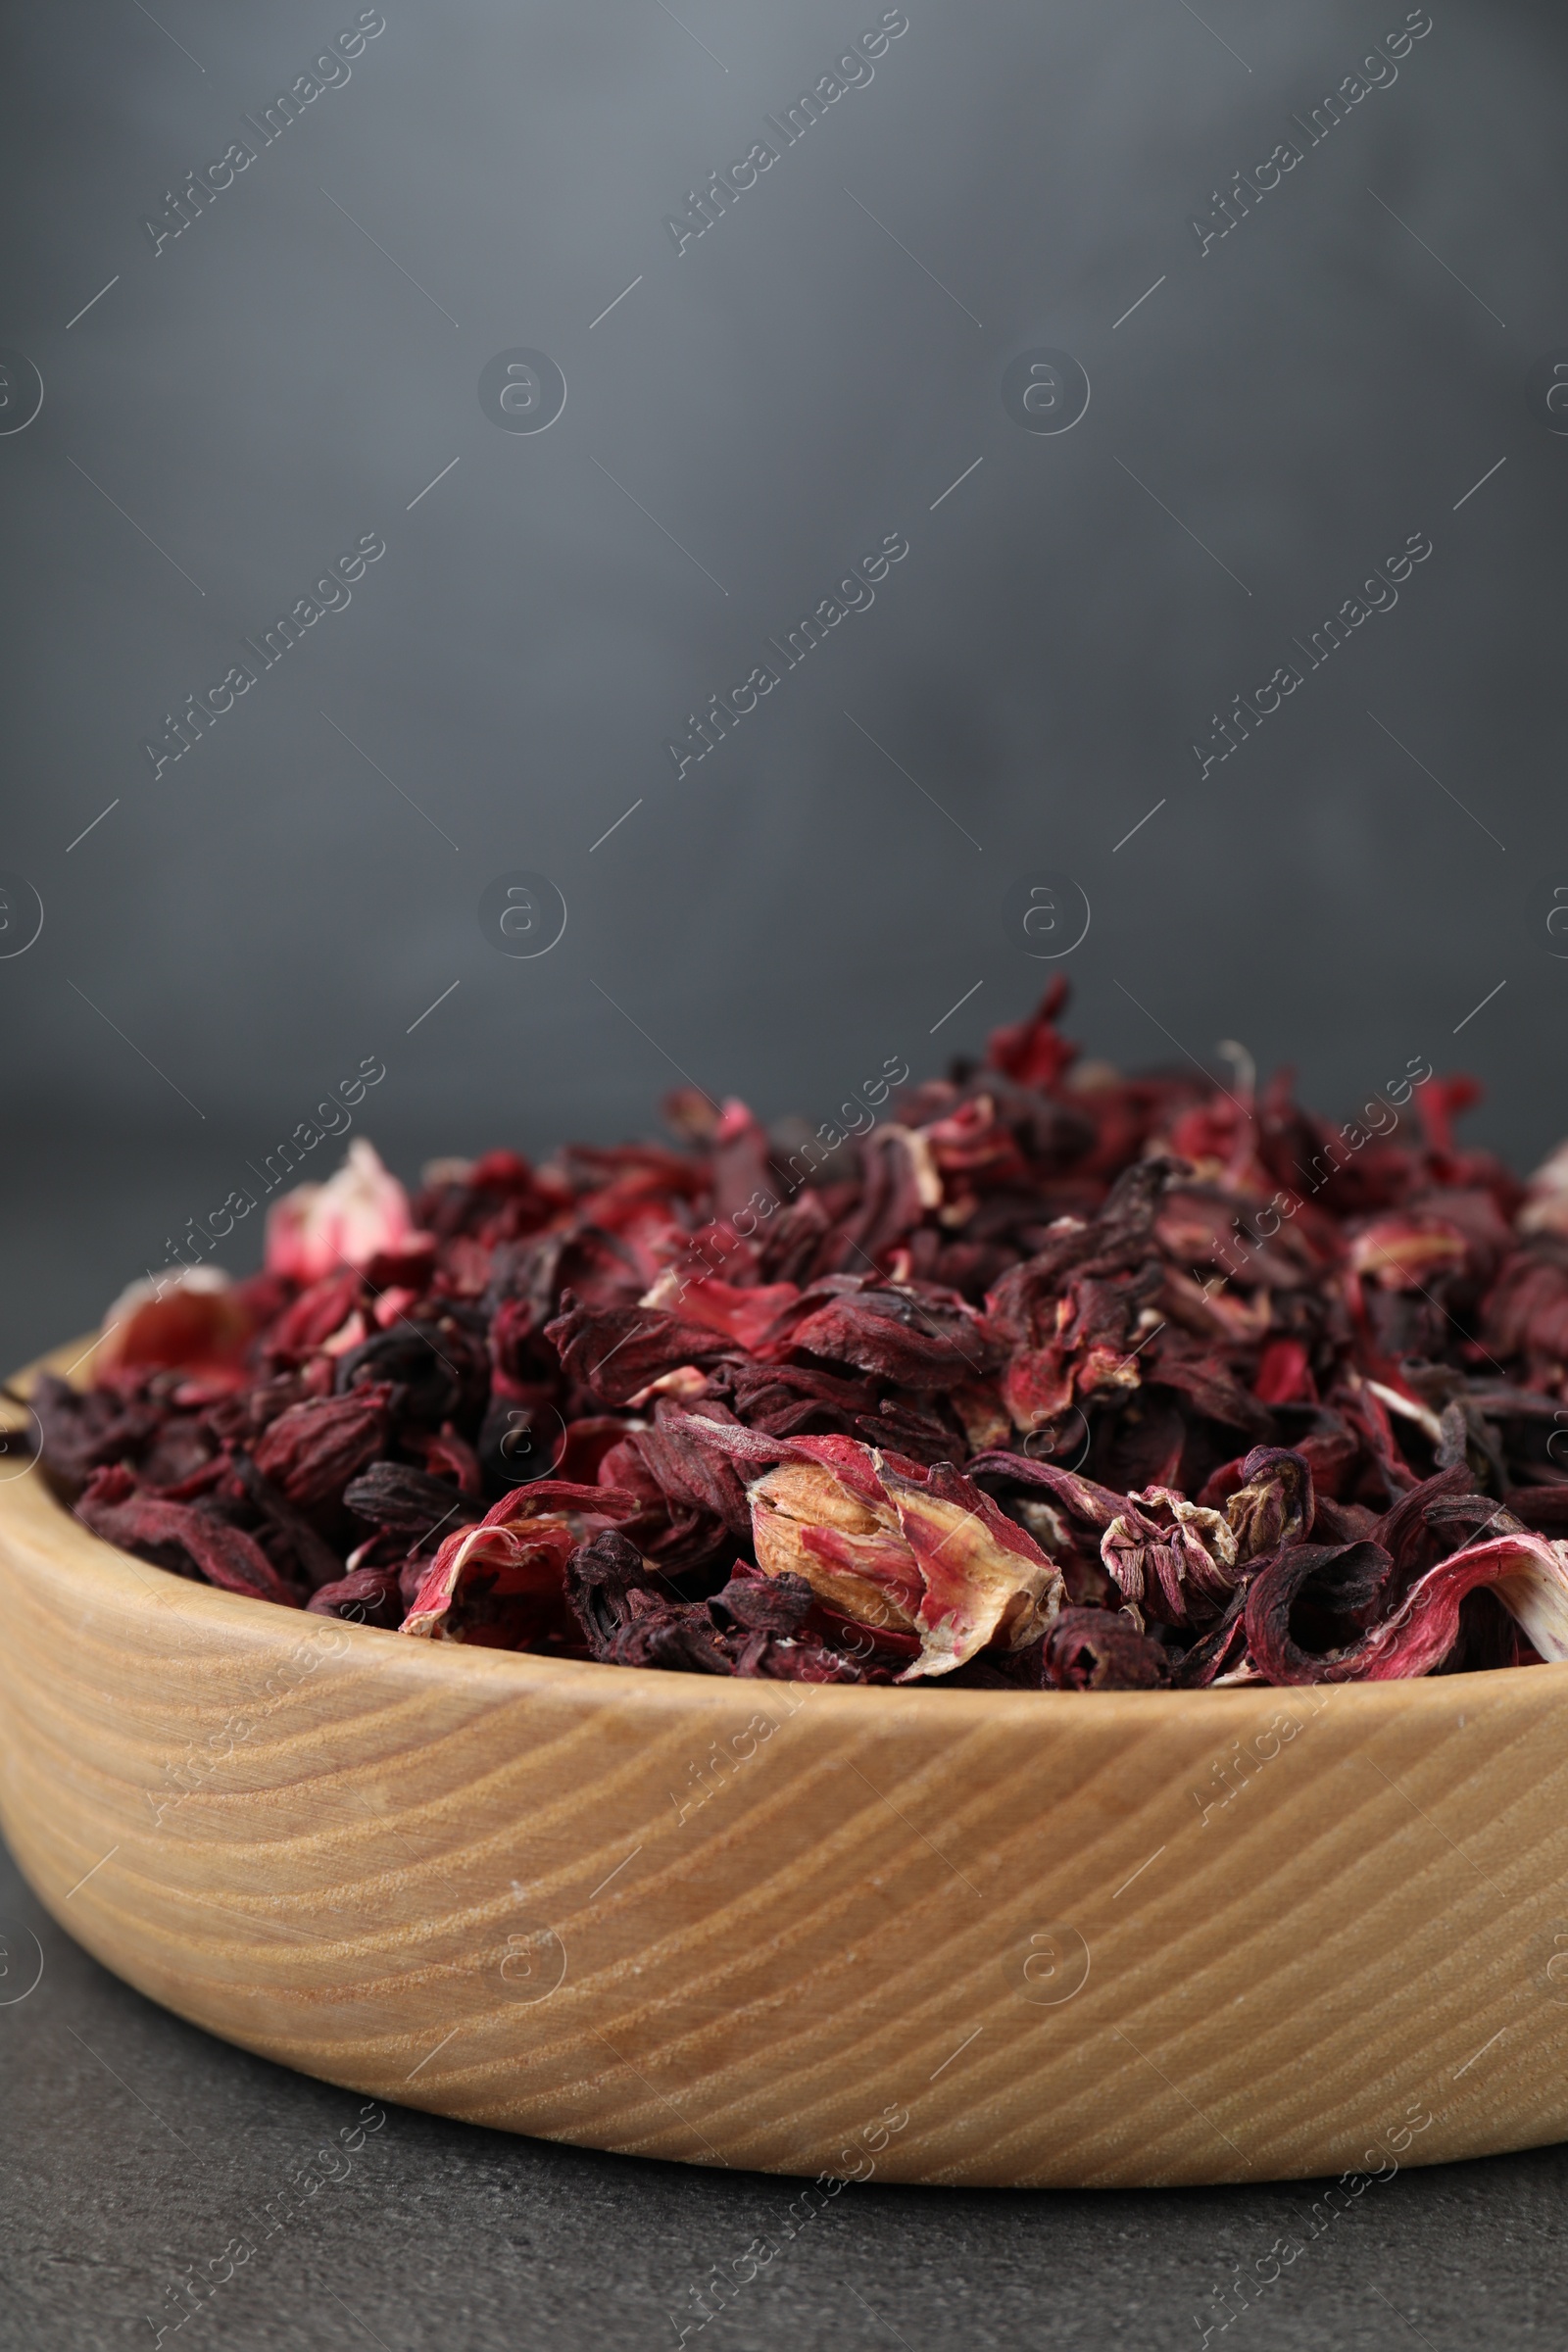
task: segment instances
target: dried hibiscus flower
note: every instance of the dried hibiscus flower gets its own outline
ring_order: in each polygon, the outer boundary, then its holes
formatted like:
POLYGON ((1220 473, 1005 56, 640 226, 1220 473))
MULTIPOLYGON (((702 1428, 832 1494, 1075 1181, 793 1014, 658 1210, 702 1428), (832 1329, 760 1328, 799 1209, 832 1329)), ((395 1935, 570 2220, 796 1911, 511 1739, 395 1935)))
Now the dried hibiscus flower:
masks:
POLYGON ((945 1462, 924 1470, 846 1437, 790 1441, 787 1457, 749 1488, 758 1563, 769 1576, 792 1571, 853 1621, 919 1636, 919 1651, 900 1680, 952 1671, 991 1644, 1015 1648, 1039 1635, 1060 1606, 1062 1576, 1030 1536, 979 1488, 945 1462))
POLYGON ((564 1604, 566 1562, 584 1536, 636 1511, 636 1498, 614 1489, 542 1480, 506 1495, 478 1524, 446 1537, 402 1622, 402 1632, 425 1638, 514 1648, 531 1645, 530 1638, 559 1629, 564 1604))
POLYGON ((574 1146, 538 1168, 511 1150, 432 1164, 413 1199, 360 1138, 337 1174, 274 1202, 259 1276, 167 1267, 110 1309, 88 1390, 45 1376, 32 1394, 46 1474, 90 1529, 147 1561, 236 1592, 414 1637, 691 1673, 815 1682, 913 1681, 1040 1692, 1362 1680, 1568 1660, 1568 1145, 1527 1186, 1453 1135, 1475 1086, 1416 1060, 1338 1129, 1296 1104, 1288 1075, 1219 1090, 1196 1071, 1124 1077, 1063 1037, 1059 980, 1033 1015, 994 1034, 984 1063, 909 1086, 894 1061, 817 1133, 685 1092, 666 1107, 673 1145, 574 1146))

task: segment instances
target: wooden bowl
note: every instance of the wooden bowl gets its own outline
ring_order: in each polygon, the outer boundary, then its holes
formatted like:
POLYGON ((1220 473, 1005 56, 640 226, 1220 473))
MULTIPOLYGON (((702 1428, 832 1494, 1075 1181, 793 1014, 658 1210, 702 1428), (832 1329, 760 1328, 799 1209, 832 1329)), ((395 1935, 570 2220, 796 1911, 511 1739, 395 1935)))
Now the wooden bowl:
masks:
POLYGON ((701 2164, 958 2184, 1118 2186, 1257 2180, 1504 2152, 1568 2134, 1568 1671, 1554 1666, 1367 1687, 1080 1695, 739 1683, 429 1643, 242 1599, 144 1565, 88 1534, 30 1469, 0 1482, 0 1821, 50 1914, 109 1968, 181 2016, 242 2046, 356 2091, 500 2129, 701 2164))

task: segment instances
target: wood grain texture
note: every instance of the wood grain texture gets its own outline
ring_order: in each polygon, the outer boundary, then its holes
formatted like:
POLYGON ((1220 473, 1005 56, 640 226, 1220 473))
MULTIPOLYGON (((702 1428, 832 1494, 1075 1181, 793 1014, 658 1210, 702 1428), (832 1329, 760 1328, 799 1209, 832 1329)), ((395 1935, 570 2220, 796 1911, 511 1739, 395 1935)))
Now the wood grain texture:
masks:
POLYGON ((944 2183, 1123 2186, 1264 2180, 1344 2172, 1420 2113, 1432 2118, 1399 2157, 1408 2164, 1515 2149, 1568 2136, 1568 1667, 1328 1690, 1072 1695, 781 1686, 564 1663, 344 1627, 169 1576, 92 1538, 28 1471, 0 1482, 0 1818, 21 1865, 50 1913, 108 1967, 189 2021, 265 2056, 378 2097, 502 2129, 694 2163, 944 2183), (910 2119, 872 2159, 864 2135, 890 2105, 910 2119))

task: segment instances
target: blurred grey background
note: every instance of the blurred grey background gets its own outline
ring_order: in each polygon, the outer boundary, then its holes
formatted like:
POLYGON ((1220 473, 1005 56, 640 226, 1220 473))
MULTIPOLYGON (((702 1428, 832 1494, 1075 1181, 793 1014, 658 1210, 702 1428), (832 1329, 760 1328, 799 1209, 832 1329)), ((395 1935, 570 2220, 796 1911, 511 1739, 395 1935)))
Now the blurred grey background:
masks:
POLYGON ((83 3, 13 20, 3 109, 11 270, 0 338, 41 372, 42 412, 0 445, 12 660, 0 862, 40 894, 43 933, 0 969, 7 1130, 4 1313, 11 1360, 81 1326, 369 1054, 389 1072, 360 1122, 406 1175, 431 1152, 647 1131, 679 1077, 815 1120, 890 1054, 930 1072, 1068 971, 1085 1049, 1134 1066, 1239 1040, 1341 1117, 1414 1054, 1480 1073, 1489 1098, 1467 1132, 1532 1163, 1568 1124, 1557 1091, 1565 962, 1545 925, 1568 860, 1560 804, 1562 532, 1568 463, 1531 368, 1568 336, 1562 23, 1546 6, 1446 10, 1310 145, 1311 110, 1406 20, 1403 8, 1132 0, 911 10, 873 67, 681 252, 665 224, 883 19, 819 1, 387 12, 335 85, 250 129, 359 12, 83 3), (678 780, 663 745, 892 532, 910 553, 711 754, 678 780), (142 747, 368 532, 387 553, 184 757, 155 774, 142 747), (1042 866, 1070 872, 1093 906, 1090 936, 1057 967, 1017 951, 1003 906, 1009 881, 1042 866), (475 915, 489 880, 518 867, 548 874, 568 905, 564 938, 535 961, 495 953, 475 915), (1070 434, 1022 431, 1001 402, 1006 361, 1043 345, 1077 359, 1093 398, 1070 434), (566 377, 566 408, 547 433, 499 430, 477 398, 487 360, 541 349, 566 377), (1415 532, 1434 553, 1315 672, 1295 650, 1415 532), (1234 757, 1201 774, 1193 739, 1291 660, 1305 682, 1234 757), (1288 138, 1302 160, 1204 251, 1190 221, 1288 138), (240 137, 257 156, 176 237, 169 199, 240 137))
MULTIPOLYGON (((632 0, 416 12, 400 4, 286 127, 251 129, 359 10, 80 0, 12 17, 0 101, 8 244, 0 514, 11 590, 0 866, 42 900, 40 936, 15 884, 0 941, 0 1336, 10 1364, 81 1328, 369 1056, 387 1071, 355 1121, 407 1176, 430 1153, 649 1131, 659 1095, 681 1080, 815 1120, 893 1055, 930 1073, 1068 972, 1085 1049, 1130 1065, 1212 1055, 1231 1037, 1342 1117, 1416 1055, 1486 1080, 1467 1132, 1531 1164, 1568 1125, 1561 1076, 1568 847, 1560 785, 1568 439, 1551 430, 1545 359, 1568 344, 1567 31, 1548 5, 1451 6, 1314 135, 1310 115, 1407 15, 1355 0, 1118 0, 907 8, 907 25, 790 146, 767 128, 883 19, 879 6, 632 0), (710 756, 678 778, 663 746, 892 533, 909 552, 710 756), (157 773, 141 747, 368 533, 386 552, 188 753, 157 773), (1007 889, 1043 867, 1074 876, 1093 922, 1061 965, 1030 961, 1008 931, 1007 889), (1002 404, 1004 368, 1041 347, 1071 354, 1093 393, 1070 433, 1025 432, 1002 404), (549 955, 515 959, 480 934, 480 898, 516 868, 548 875, 569 918, 549 955), (504 431, 479 403, 486 363, 520 348, 548 354, 568 393, 548 432, 504 431), (1298 648, 1415 533, 1433 553, 1317 669, 1298 648), (1304 682, 1231 758, 1202 771, 1192 741, 1293 660, 1304 682), (664 221, 766 136, 780 157, 680 252, 664 221), (173 234, 182 188, 244 137, 256 159, 173 234), (1257 169, 1289 138, 1301 160, 1259 198, 1257 169)), ((102 1976, 6 1881, 7 1917, 47 1943, 55 1994, 9 2012, 10 2312, 31 2344, 128 2344, 181 2264, 207 2258, 333 2095, 204 2041, 102 1976)), ((756 2228, 759 2190, 402 2119, 394 2201, 330 2231, 225 2323, 227 2342, 655 2342, 692 2263, 756 2228)), ((805 2282, 729 2327, 735 2344, 1184 2342, 1214 2282, 1291 2225, 1301 2191, 1051 2200, 870 2191, 805 2282)), ((1256 2344, 1474 2341, 1533 2341, 1560 2261, 1560 2151, 1402 2180, 1251 2329, 1256 2344)))

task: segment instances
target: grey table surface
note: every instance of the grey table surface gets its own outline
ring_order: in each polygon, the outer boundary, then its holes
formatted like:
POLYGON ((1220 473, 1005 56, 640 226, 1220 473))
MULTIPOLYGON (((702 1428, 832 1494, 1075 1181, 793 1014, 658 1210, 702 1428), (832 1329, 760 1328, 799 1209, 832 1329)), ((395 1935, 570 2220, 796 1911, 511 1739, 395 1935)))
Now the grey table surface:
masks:
MULTIPOLYGON (((381 2344, 389 2352, 675 2347, 698 2312, 691 2290, 761 2236, 779 2249, 719 2316, 685 2340, 733 2352, 756 2348, 1145 2347, 1236 2343, 1251 2351, 1564 2344, 1561 2287, 1568 2251, 1568 2147, 1396 2174, 1326 2226, 1308 2182, 1146 2193, 956 2191, 855 2183, 786 2243, 795 2182, 606 2155, 487 2132, 397 2108, 314 2196, 296 2182, 319 2147, 355 2135, 362 2100, 214 2041, 116 1981, 48 1917, 0 1848, 0 2352, 157 2352, 158 2343, 242 2352, 381 2344), (1243 2272, 1253 2280, 1251 2305, 1227 2328, 1215 2297, 1243 2272)), ((0 1171, 0 1330, 10 1365, 91 1324, 134 1257, 136 1235, 165 1218, 193 1174, 190 1154, 116 1150, 112 1175, 72 1140, 36 1138, 24 1171, 0 1171)))

